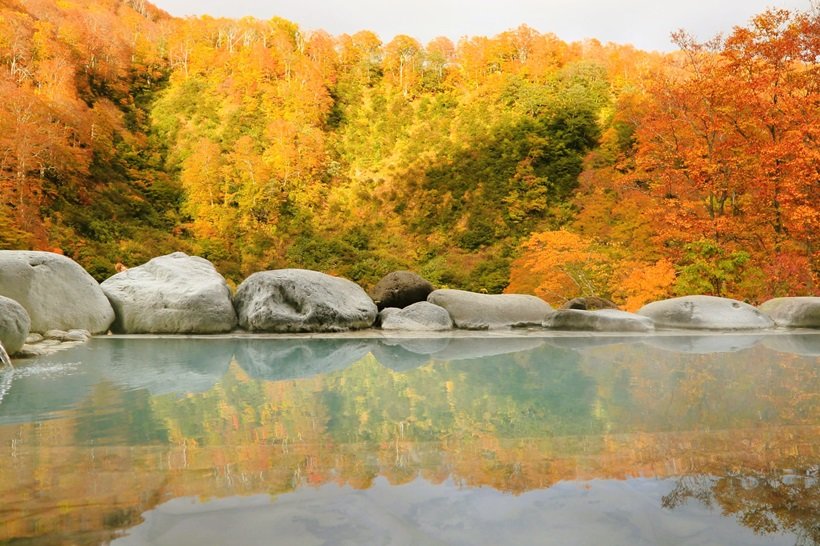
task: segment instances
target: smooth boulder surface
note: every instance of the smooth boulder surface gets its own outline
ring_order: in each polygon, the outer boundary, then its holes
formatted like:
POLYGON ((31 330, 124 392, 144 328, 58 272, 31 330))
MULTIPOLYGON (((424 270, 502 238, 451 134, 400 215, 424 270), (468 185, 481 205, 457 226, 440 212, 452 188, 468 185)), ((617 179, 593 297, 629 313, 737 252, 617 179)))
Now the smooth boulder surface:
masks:
POLYGON ((536 296, 517 294, 490 295, 451 289, 434 290, 428 297, 428 302, 446 308, 457 328, 470 329, 488 329, 540 325, 547 315, 554 310, 551 306, 536 296))
POLYGON ((618 306, 613 302, 604 298, 593 296, 583 297, 573 298, 560 307, 563 309, 592 310, 609 309, 618 309, 618 306))
POLYGON ((229 288, 225 280, 208 260, 180 252, 154 258, 141 266, 130 268, 105 280, 100 286, 116 311, 116 319, 111 327, 114 332, 132 334, 140 333, 161 334, 202 334, 228 332, 236 326, 237 320, 229 288))
POLYGON ((422 300, 402 309, 396 308, 386 308, 379 314, 382 330, 433 331, 452 330, 453 322, 448 312, 444 308, 422 300))
POLYGON ((820 297, 786 297, 782 298, 775 298, 767 301, 759 306, 759 310, 772 318, 778 326, 793 328, 820 328, 820 297))
POLYGON ((656 327, 715 330, 741 330, 770 328, 774 326, 772 319, 751 305, 736 300, 711 296, 697 295, 668 299, 655 302, 643 306, 637 313, 655 320, 656 327))
POLYGON ((561 309, 548 316, 542 324, 545 328, 564 330, 575 330, 609 332, 645 332, 654 330, 654 323, 652 319, 647 317, 614 309, 604 309, 593 311, 574 309, 561 309))
POLYGON ((378 311, 375 304, 360 286, 348 280, 314 271, 297 269, 284 269, 254 273, 238 287, 234 300, 240 326, 245 330, 257 332, 328 332, 367 328, 374 324, 378 311))
POLYGON ((0 342, 11 356, 20 350, 25 343, 30 329, 31 322, 28 314, 25 309, 16 301, 0 295, 0 342))
POLYGON ((387 308, 404 308, 415 303, 425 301, 430 293, 434 290, 432 284, 415 273, 408 271, 396 271, 388 274, 379 281, 372 290, 371 295, 379 310, 387 308))
POLYGON ((0 294, 19 302, 26 310, 31 320, 31 331, 40 333, 55 329, 63 330, 84 329, 96 334, 107 332, 114 319, 114 311, 98 283, 78 264, 69 258, 55 253, 35 251, 0 251, 0 294))

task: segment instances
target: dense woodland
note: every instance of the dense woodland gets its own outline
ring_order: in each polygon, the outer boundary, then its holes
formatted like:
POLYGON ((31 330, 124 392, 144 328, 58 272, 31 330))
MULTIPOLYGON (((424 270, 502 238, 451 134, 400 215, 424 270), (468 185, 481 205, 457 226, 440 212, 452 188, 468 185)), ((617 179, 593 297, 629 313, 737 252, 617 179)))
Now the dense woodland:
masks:
POLYGON ((523 26, 491 38, 437 39, 425 45, 406 35, 384 43, 371 31, 333 37, 323 32, 306 32, 287 20, 174 18, 142 0, 0 0, 0 248, 57 250, 77 260, 99 279, 174 249, 206 256, 234 283, 260 269, 303 267, 345 276, 368 287, 390 270, 413 269, 440 286, 491 292, 532 292, 555 304, 580 294, 609 297, 629 310, 660 297, 696 293, 720 295, 758 302, 774 296, 816 294, 820 274, 820 13, 769 10, 722 37, 701 44, 682 31, 673 35, 679 51, 669 54, 643 52, 628 45, 566 42, 523 26))

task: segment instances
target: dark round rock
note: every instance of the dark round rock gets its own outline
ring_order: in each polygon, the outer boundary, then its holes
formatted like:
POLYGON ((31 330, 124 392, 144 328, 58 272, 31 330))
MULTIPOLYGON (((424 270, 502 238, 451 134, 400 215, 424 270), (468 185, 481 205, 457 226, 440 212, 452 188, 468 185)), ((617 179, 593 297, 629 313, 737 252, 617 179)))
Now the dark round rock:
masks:
POLYGON ((415 273, 408 271, 396 271, 388 274, 379 281, 371 291, 371 297, 377 305, 379 310, 390 307, 403 308, 421 301, 426 301, 427 297, 433 290, 432 284, 415 273))
POLYGON ((617 305, 611 301, 600 297, 592 296, 588 297, 581 297, 570 300, 563 305, 560 309, 592 310, 609 309, 618 309, 617 305))

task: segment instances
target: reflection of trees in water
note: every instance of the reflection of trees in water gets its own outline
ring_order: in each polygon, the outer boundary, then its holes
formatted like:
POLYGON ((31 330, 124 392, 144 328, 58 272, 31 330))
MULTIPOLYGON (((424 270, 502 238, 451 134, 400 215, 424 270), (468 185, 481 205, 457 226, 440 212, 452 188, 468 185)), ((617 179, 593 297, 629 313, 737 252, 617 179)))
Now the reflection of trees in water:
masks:
MULTIPOLYGON (((365 489, 380 475, 395 485, 421 477, 435 484, 450 479, 462 486, 487 486, 514 494, 546 487, 562 480, 619 479, 689 475, 669 497, 669 505, 692 498, 719 505, 722 492, 706 476, 756 475, 768 468, 804 468, 820 454, 816 363, 809 359, 760 350, 710 356, 675 353, 623 343, 590 349, 499 342, 474 343, 470 355, 458 344, 404 340, 400 347, 372 345, 369 357, 361 341, 267 343, 243 348, 241 343, 208 343, 188 361, 184 345, 177 341, 135 346, 143 363, 131 372, 113 351, 130 352, 128 340, 87 346, 86 377, 77 377, 70 409, 56 414, 53 407, 35 407, 51 384, 18 381, 0 411, 18 420, 0 426, 0 445, 14 445, 12 464, 0 465, 0 495, 13 509, 0 533, 0 540, 87 525, 89 529, 123 525, 167 498, 192 495, 221 496, 288 492, 300 486, 332 482, 365 489), (20 422, 33 408, 53 415, 50 421, 20 422), (201 369, 196 362, 209 354, 218 356, 210 368, 201 369), (465 359, 438 360, 454 347, 465 359), (402 358, 412 347, 420 357, 407 364, 402 358)), ((818 510, 816 484, 807 499, 794 500, 795 518, 818 510)), ((790 527, 810 538, 810 525, 790 527)), ((755 520, 753 510, 747 519, 765 529, 765 519, 755 520)), ((59 382, 69 387, 73 376, 59 382)))
POLYGON ((811 466, 802 472, 774 470, 766 472, 748 472, 717 477, 703 474, 693 474, 679 478, 674 489, 662 498, 662 507, 669 509, 674 509, 693 499, 710 508, 719 506, 724 516, 735 516, 739 522, 759 534, 790 532, 797 536, 796 546, 820 546, 820 466, 811 466))

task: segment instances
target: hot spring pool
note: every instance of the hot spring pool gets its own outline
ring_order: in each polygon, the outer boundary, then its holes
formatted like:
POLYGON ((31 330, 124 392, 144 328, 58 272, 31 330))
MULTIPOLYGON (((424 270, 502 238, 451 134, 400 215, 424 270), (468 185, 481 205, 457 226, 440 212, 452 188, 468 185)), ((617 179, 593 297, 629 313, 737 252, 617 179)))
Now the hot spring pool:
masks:
POLYGON ((649 545, 785 545, 820 544, 820 332, 696 335, 677 333, 622 337, 534 334, 490 334, 424 338, 334 337, 96 338, 84 346, 18 364, 15 371, 0 376, 0 544, 212 545, 326 544, 649 545))

